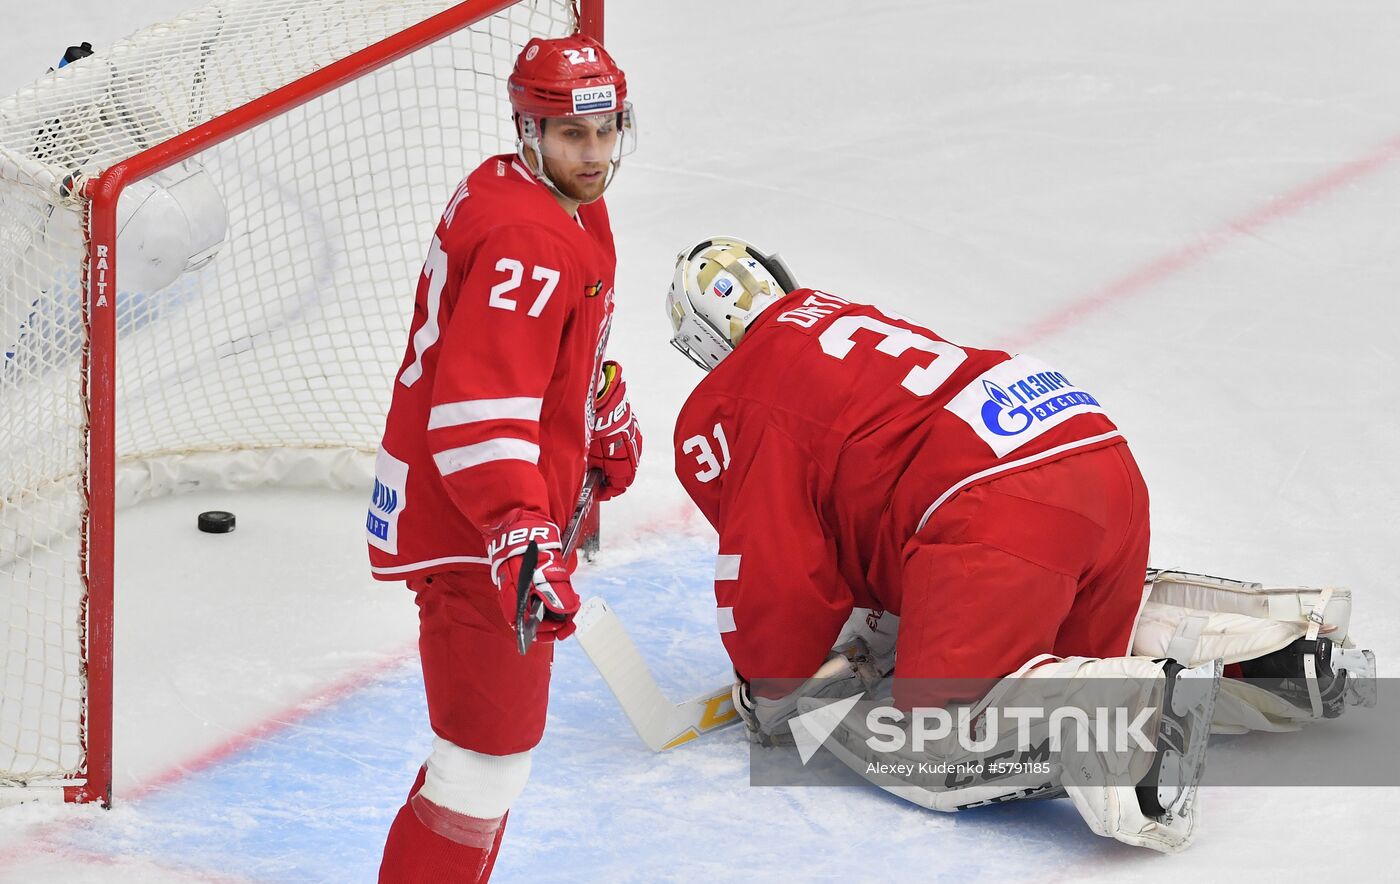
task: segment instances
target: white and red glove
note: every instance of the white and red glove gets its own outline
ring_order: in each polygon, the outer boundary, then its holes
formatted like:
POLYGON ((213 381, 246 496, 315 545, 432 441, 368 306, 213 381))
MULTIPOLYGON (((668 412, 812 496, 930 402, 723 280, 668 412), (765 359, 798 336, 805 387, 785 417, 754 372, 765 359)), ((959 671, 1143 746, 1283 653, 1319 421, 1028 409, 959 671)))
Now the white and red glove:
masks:
POLYGON ((538 557, 532 580, 528 590, 527 610, 533 610, 536 598, 543 602, 543 612, 536 635, 536 641, 552 641, 566 638, 576 630, 571 618, 579 611, 580 601, 570 582, 570 576, 563 558, 559 529, 552 521, 532 513, 517 513, 513 519, 504 524, 487 546, 492 578, 498 589, 500 603, 508 624, 515 629, 520 602, 518 589, 523 563, 523 556, 531 541, 537 543, 538 557))
POLYGON ((604 480, 598 491, 598 500, 605 501, 622 494, 634 480, 642 448, 642 435, 627 397, 619 363, 609 361, 603 364, 603 385, 594 398, 595 425, 587 461, 589 467, 601 469, 604 474, 604 480))

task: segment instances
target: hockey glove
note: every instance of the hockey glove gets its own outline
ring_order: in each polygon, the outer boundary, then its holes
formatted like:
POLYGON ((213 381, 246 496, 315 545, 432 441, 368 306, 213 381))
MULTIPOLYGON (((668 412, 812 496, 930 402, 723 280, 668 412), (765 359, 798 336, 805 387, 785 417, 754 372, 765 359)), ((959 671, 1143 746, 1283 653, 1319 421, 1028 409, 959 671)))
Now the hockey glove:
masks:
POLYGON ((543 603, 536 641, 552 641, 565 638, 576 630, 571 618, 579 611, 580 601, 571 584, 569 574, 563 557, 559 530, 555 524, 536 514, 520 513, 502 527, 488 545, 491 576, 498 589, 500 603, 507 623, 514 629, 521 606, 519 585, 525 553, 532 541, 537 545, 537 559, 532 578, 526 590, 525 611, 530 613, 543 603))
MULTIPOLYGON (((760 695, 751 684, 741 678, 735 681, 732 693, 734 707, 746 725, 750 741, 762 745, 792 745, 794 741, 789 722, 798 712, 798 700, 805 698, 818 698, 831 701, 870 691, 893 669, 893 654, 882 660, 872 656, 865 640, 858 637, 832 650, 827 660, 812 677, 794 686, 790 683, 781 686, 791 690, 783 696, 774 699, 760 695)), ((770 689, 777 686, 771 682, 761 682, 756 687, 770 689)))
POLYGON ((620 364, 609 361, 603 365, 604 382, 594 399, 595 425, 588 456, 588 466, 601 469, 604 473, 604 481, 599 490, 599 500, 604 501, 622 494, 634 480, 642 448, 642 438, 636 418, 626 397, 626 385, 622 378, 620 364))

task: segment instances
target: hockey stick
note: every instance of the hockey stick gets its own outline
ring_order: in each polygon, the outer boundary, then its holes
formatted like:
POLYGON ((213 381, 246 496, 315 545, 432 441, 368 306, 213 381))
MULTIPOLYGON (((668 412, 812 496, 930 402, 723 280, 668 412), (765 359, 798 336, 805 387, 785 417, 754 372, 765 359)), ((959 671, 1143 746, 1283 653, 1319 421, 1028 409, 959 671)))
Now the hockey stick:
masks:
MULTIPOLYGON (((652 751, 661 751, 685 744, 700 735, 739 721, 728 685, 675 705, 664 696, 641 654, 616 615, 603 599, 595 596, 584 602, 575 618, 577 640, 614 695, 639 736, 652 751)), ((519 602, 516 627, 518 648, 523 656, 534 638, 543 611, 539 600, 527 611, 528 591, 532 580, 537 550, 532 542, 526 553, 518 588, 519 602)), ((602 479, 602 470, 590 469, 571 519, 561 539, 565 560, 575 548, 580 531, 602 479)))
MULTIPOLYGON (((530 587, 533 582, 538 556, 538 545, 532 540, 526 550, 517 584, 517 604, 515 628, 519 653, 524 656, 534 639, 543 614, 543 600, 536 597, 531 605, 530 587)), ((574 510, 561 538, 562 558, 566 561, 577 545, 580 529, 593 503, 596 492, 603 480, 603 471, 598 468, 592 468, 587 471, 582 489, 574 510)))
POLYGON ((601 597, 593 597, 584 602, 575 618, 577 641, 600 673, 639 736, 651 751, 663 751, 690 742, 703 734, 738 721, 739 717, 732 704, 729 685, 678 704, 671 703, 661 691, 641 654, 611 607, 601 597))

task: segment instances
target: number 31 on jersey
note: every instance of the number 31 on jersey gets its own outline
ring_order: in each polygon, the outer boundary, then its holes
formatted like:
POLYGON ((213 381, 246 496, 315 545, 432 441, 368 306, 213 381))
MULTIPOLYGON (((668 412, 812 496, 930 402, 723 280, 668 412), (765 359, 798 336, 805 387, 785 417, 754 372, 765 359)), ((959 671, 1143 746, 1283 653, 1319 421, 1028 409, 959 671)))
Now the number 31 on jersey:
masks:
POLYGON ((707 483, 719 477, 730 464, 730 453, 728 443, 721 424, 716 422, 710 435, 701 434, 690 437, 683 442, 681 448, 684 453, 692 455, 695 459, 699 468, 695 476, 696 480, 702 483, 707 483))

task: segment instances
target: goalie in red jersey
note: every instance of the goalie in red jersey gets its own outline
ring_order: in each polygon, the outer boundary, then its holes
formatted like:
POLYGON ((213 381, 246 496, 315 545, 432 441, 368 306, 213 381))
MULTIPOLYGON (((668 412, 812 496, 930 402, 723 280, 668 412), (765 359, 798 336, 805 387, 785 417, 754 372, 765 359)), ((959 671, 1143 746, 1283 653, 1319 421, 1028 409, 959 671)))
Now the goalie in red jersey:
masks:
MULTIPOLYGON (((1375 658, 1347 638, 1352 596, 1346 590, 1278 587, 1148 569, 1148 491, 1122 436, 1090 389, 1032 356, 958 346, 912 320, 796 283, 781 260, 737 239, 716 236, 679 254, 667 302, 673 344, 707 373, 681 408, 674 434, 677 476, 720 536, 714 579, 718 628, 736 672, 733 700, 755 742, 782 743, 796 738, 794 718, 834 701, 891 690, 897 711, 943 711, 946 703, 985 720, 1026 700, 1063 712, 1091 694, 1151 725, 1133 749, 1065 745, 1054 759, 1036 756, 1027 776, 1010 779, 987 758, 1023 762, 1020 728, 977 747, 935 741, 935 751, 884 748, 892 732, 855 713, 826 723, 803 759, 819 744, 868 780, 924 807, 945 810, 1066 793, 1095 833, 1167 853, 1185 848, 1197 829, 1196 793, 1210 731, 1287 730, 1375 701, 1375 658), (931 761, 962 772, 913 784, 880 773, 931 761)), ((912 714, 906 727, 919 744, 922 723, 912 714)))
POLYGON ((494 863, 509 808, 524 787, 545 720, 554 641, 569 636, 579 604, 560 538, 590 467, 604 472, 600 500, 622 493, 634 477, 642 442, 617 364, 603 361, 613 310, 615 251, 603 194, 634 139, 624 74, 597 41, 579 35, 528 42, 507 82, 518 134, 517 154, 490 157, 458 186, 436 227, 416 294, 407 351, 396 376, 366 526, 373 575, 382 580, 406 580, 420 609, 420 654, 435 745, 388 834, 379 879, 386 882, 487 880, 494 863), (523 655, 516 648, 517 587, 529 547, 539 554, 527 602, 544 606, 536 638, 523 655))
MULTIPOLYGON (((902 707, 941 705, 951 699, 974 699, 1004 677, 1031 673, 1069 678, 1087 666, 1105 674, 1171 682, 1184 667, 1127 656, 1142 599, 1149 538, 1147 489, 1125 441, 1090 390, 1034 357, 958 346, 911 320, 826 292, 798 287, 781 260, 733 238, 712 238, 680 254, 667 305, 677 347, 708 372, 682 407, 674 435, 678 478, 720 535, 715 587, 719 631, 736 671, 735 703, 756 741, 781 741, 804 698, 850 695, 871 688, 895 667, 894 700, 902 707)), ((1113 789, 1085 790, 1075 801, 1098 832, 1159 849, 1180 849, 1195 823, 1188 809, 1199 770, 1182 765, 1182 780, 1165 784, 1162 800, 1186 823, 1158 826, 1163 807, 1141 807, 1113 789)), ((981 787, 900 795, 944 811, 996 798, 981 787)), ((1208 725, 1182 721, 1194 742, 1183 754, 1202 749, 1208 725)), ((1031 790, 1003 789, 1001 798, 1043 793, 1058 783, 1031 790)))
POLYGON ((780 261, 736 240, 714 238, 681 256, 669 304, 678 347, 709 372, 689 397, 676 424, 677 473, 688 493, 721 534, 716 586, 721 634, 738 672, 746 678, 806 678, 820 667, 853 607, 897 614, 900 675, 977 679, 1004 676, 1038 653, 1114 656, 1126 653, 1142 594, 1149 539, 1147 489, 1122 436, 1091 392, 1034 357, 961 347, 908 319, 822 291, 797 288, 780 261), (961 628, 970 619, 981 624, 975 633, 961 628))

